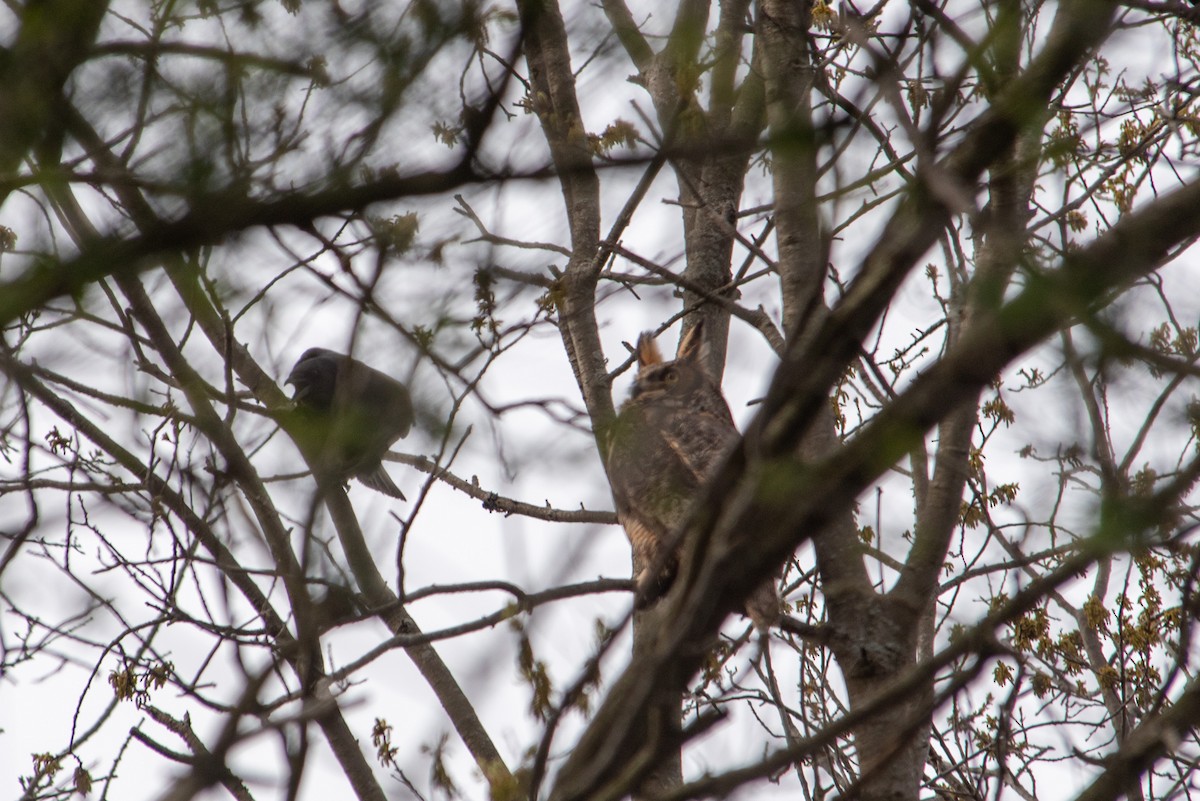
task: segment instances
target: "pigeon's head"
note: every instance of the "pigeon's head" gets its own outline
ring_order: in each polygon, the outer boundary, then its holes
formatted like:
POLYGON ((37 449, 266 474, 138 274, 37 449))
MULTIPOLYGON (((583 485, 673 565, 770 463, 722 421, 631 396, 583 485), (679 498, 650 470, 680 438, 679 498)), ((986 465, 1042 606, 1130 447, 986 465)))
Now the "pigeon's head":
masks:
POLYGON ((338 371, 344 357, 332 351, 322 348, 311 348, 306 350, 294 366, 285 383, 294 386, 293 400, 318 409, 327 409, 331 406, 337 384, 338 371))

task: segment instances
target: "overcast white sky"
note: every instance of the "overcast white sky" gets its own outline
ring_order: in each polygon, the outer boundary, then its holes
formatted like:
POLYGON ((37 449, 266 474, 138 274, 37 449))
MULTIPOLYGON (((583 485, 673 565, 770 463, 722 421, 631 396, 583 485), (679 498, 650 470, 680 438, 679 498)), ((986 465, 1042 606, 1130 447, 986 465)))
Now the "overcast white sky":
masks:
MULTIPOLYGON (((560 583, 629 575, 629 547, 618 527, 552 524, 492 514, 444 484, 435 484, 407 540, 407 590, 433 585, 503 578, 532 591, 560 583)), ((612 508, 609 491, 591 438, 531 406, 496 419, 470 400, 456 431, 475 426, 452 470, 506 496, 561 508, 612 508)), ((61 639, 45 656, 17 666, 0 681, 0 770, 4 792, 17 796, 16 776, 29 774, 29 753, 63 749, 68 718, 81 733, 113 699, 106 677, 118 660, 110 651, 91 674, 98 652, 126 626, 99 609, 76 632, 87 644, 61 639)), ((435 745, 450 724, 406 656, 395 651, 374 662, 343 695, 348 718, 368 749, 371 721, 382 716, 393 725, 398 762, 422 790, 427 786, 425 747, 435 745)), ((1049 455, 1061 443, 1087 440, 1087 427, 1064 374, 1059 391, 1005 395, 1019 419, 988 451, 992 480, 1020 482, 1023 491, 1015 508, 994 510, 1000 521, 1043 520, 1055 499, 1051 476, 1015 454, 1026 443, 1049 455)), ((526 713, 529 690, 517 681, 515 640, 506 626, 437 644, 511 767, 541 734, 526 713)), ((355 311, 346 302, 328 300, 318 282, 297 272, 239 323, 239 337, 281 381, 300 352, 313 345, 345 349, 355 311)), ((482 263, 530 271, 564 263, 554 253, 459 244, 447 247, 445 265, 393 262, 378 287, 377 298, 400 321, 435 325, 440 314, 470 310, 470 273, 482 263)), ((595 647, 594 620, 618 622, 630 606, 627 594, 612 594, 568 601, 536 612, 524 621, 558 688, 570 683, 595 647)), ((59 494, 44 496, 37 541, 4 577, 4 593, 51 622, 83 607, 86 595, 38 553, 60 554, 69 502, 59 494)), ((555 330, 544 325, 506 355, 480 386, 495 406, 551 397, 582 406, 555 330)), ((33 339, 23 356, 101 388, 123 393, 145 387, 118 338, 81 325, 33 339)), ((474 209, 498 235, 568 245, 561 192, 553 182, 515 182, 503 186, 462 189, 474 209)), ((431 168, 453 158, 430 134, 429 122, 456 114, 458 94, 421 85, 417 111, 399 117, 387 133, 388 154, 404 171, 431 168)), ((597 315, 610 365, 626 356, 621 343, 656 325, 678 308, 668 288, 640 288, 634 292, 607 289, 597 315)), ((409 381, 418 402, 434 412, 448 408, 447 387, 381 323, 364 319, 355 354, 374 366, 409 381)), ((734 321, 724 387, 736 420, 744 426, 773 369, 775 360, 759 334, 734 321)), ((677 195, 674 176, 663 171, 624 236, 625 245, 656 262, 678 257, 682 248, 678 208, 661 201, 677 195)), ((121 573, 101 570, 108 558, 95 538, 78 526, 84 510, 75 503, 72 566, 99 598, 133 623, 155 616, 121 573)), ((211 269, 251 294, 293 260, 268 235, 254 230, 212 251, 211 269)), ((588 129, 598 131, 615 117, 637 120, 631 102, 650 107, 640 88, 623 80, 632 68, 607 69, 603 58, 581 75, 579 90, 588 129)), ((691 776, 756 759, 764 744, 745 706, 690 754, 684 770, 691 776)), ((307 7, 294 19, 269 3, 251 49, 282 56, 323 49, 324 7, 307 7)), ((319 92, 312 102, 314 132, 288 169, 311 174, 361 125, 358 117, 319 92)), ((860 523, 875 526, 885 550, 902 554, 912 514, 909 484, 889 476, 879 496, 864 496, 860 523)), ((1137 367, 1114 375, 1109 401, 1117 442, 1131 442, 1160 382, 1137 367)), ((391 580, 398 528, 391 514, 407 515, 410 508, 355 484, 350 493, 385 574, 391 580)), ((451 235, 468 240, 476 232, 448 196, 399 201, 373 210, 382 217, 416 210, 422 219, 418 250, 451 235)), ((175 769, 135 742, 124 751, 109 797, 133 800, 156 798, 175 769)), ((503 608, 509 599, 497 592, 423 599, 410 612, 427 632, 503 608)), ((939 313, 919 273, 903 288, 880 336, 886 354, 939 313)), ((168 748, 183 748, 129 704, 122 704, 102 734, 78 750, 98 778, 129 727, 139 725, 168 748)), ((260 799, 278 797, 279 741, 270 734, 237 748, 234 765, 260 799)), ((524 167, 542 163, 545 146, 532 115, 488 133, 491 157, 524 167)), ((150 548, 165 555, 167 540, 145 543, 145 527, 99 502, 88 501, 89 520, 132 558, 150 548)), ((155 648, 189 678, 209 656, 207 641, 178 624, 157 635, 155 648)), ((365 620, 328 637, 329 668, 350 662, 388 636, 381 623, 365 620)), ((1181 392, 1139 460, 1167 470, 1184 448, 1181 392)), ((1186 256, 1163 273, 1180 319, 1193 326, 1200 315, 1193 258, 1186 256)), ((846 278, 884 220, 885 206, 834 243, 834 261, 846 278)), ((43 243, 48 224, 25 198, 0 208, 0 224, 20 232, 22 247, 43 243)), ((1165 66, 1148 30, 1117 47, 1127 78, 1165 66)), ((308 797, 346 792, 333 759, 321 749, 305 775, 308 797)), ((188 710, 201 737, 214 737, 220 721, 167 688, 154 694, 152 703, 177 716, 188 710)), ((483 797, 483 783, 454 735, 446 746, 453 775, 469 798, 483 797)), ((203 682, 229 682, 214 695, 233 698, 242 687, 228 653, 220 652, 204 671, 203 682)), ((1165 315, 1148 292, 1122 302, 1131 329, 1159 323, 1165 315)), ((604 176, 605 227, 624 203, 637 172, 604 176)), ((229 527, 246 562, 265 567, 270 561, 248 522, 229 527)), ((220 358, 195 334, 187 353, 210 380, 221 384, 220 358)), ((119 440, 144 447, 146 422, 115 416, 105 425, 119 440)), ((274 441, 255 458, 271 472, 295 464, 289 443, 274 441)), ((741 301, 779 318, 773 285, 760 281, 741 301)), ((1084 777, 1073 768, 1042 787, 1046 799, 1070 797, 1084 777)), ((216 21, 195 21, 178 32, 179 40, 220 44, 216 21)), ((304 481, 279 485, 278 500, 297 516, 307 504, 304 481)), ((17 526, 26 513, 21 497, 0 497, 0 530, 17 526)), ((600 12, 581 3, 570 28, 588 43, 600 12)), ((393 463, 388 470, 412 500, 425 475, 393 463)), ((368 80, 371 73, 352 59, 328 64, 335 79, 368 80)), ((431 454, 438 444, 430 432, 419 432, 396 446, 404 452, 431 454)), ((754 167, 744 206, 769 200, 769 180, 754 167)), ((965 593, 951 617, 967 624, 979 613, 981 594, 965 593)), ((529 314, 535 294, 527 292, 498 314, 507 323, 529 314)), ((797 784, 791 776, 747 795, 796 797, 797 784)), ((834 225, 856 211, 866 192, 825 209, 834 225)), ((1080 488, 1066 495, 1081 525, 1095 500, 1080 488)), ((843 178, 867 168, 866 155, 852 148, 838 166, 843 178)), ((459 50, 434 63, 435 81, 458 72, 459 50)), ((794 654, 777 647, 772 654, 781 676, 795 676, 794 654)), ((110 16, 102 40, 133 39, 137 34, 110 16)), ((20 621, 5 609, 0 624, 9 645, 20 639, 20 621)), ((1056 363, 1057 343, 1013 367, 1026 367, 1056 363)), ((43 409, 35 409, 35 437, 62 423, 43 409)), ((561 729, 556 754, 572 741, 581 720, 573 714, 561 729)), ((105 202, 90 196, 86 208, 100 220, 113 221, 105 202)), ((606 663, 605 678, 616 676, 627 649, 619 646, 606 663)), ((908 5, 895 2, 883 16, 883 27, 907 13, 908 5)), ((269 428, 247 423, 239 433, 256 442, 269 428)), ((166 140, 154 157, 168 164, 177 154, 166 140)), ((298 236, 286 244, 307 254, 313 241, 298 236)), ((315 269, 336 276, 336 263, 322 258, 315 269)), ((614 384, 618 400, 628 391, 628 374, 614 384)), ((665 350, 673 350, 678 326, 665 334, 665 350)), ((292 87, 283 103, 301 103, 300 89, 292 87)), ((386 784, 395 798, 409 797, 398 784, 386 784)), ((162 277, 150 272, 146 285, 160 289, 162 277)), ((739 633, 747 624, 735 617, 727 630, 739 633)), ((161 286, 164 308, 178 305, 161 286)), ((0 461, 0 476, 18 467, 0 461)), ((116 5, 139 14, 140 3, 116 5)), ((995 689, 982 680, 977 695, 995 689)), ((0 278, 12 268, 0 261, 0 278)))

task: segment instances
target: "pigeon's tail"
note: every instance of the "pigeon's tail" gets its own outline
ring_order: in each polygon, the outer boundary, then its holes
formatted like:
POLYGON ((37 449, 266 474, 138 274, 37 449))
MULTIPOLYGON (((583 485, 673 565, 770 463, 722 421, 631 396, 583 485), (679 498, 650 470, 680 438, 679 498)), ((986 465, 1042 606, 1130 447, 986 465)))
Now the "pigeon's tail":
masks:
POLYGON ((407 500, 404 494, 395 484, 381 462, 375 467, 356 474, 357 479, 366 486, 389 496, 403 500, 407 500))

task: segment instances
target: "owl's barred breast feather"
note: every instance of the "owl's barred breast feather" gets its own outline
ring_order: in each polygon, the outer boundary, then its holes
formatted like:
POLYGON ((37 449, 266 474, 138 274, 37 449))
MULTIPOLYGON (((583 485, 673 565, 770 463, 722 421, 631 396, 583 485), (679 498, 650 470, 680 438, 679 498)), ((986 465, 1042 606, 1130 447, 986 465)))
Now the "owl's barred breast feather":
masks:
POLYGON ((739 435, 731 421, 725 421, 712 414, 696 414, 685 420, 679 417, 673 420, 667 435, 667 443, 685 468, 694 476, 697 488, 706 481, 737 442, 739 435))

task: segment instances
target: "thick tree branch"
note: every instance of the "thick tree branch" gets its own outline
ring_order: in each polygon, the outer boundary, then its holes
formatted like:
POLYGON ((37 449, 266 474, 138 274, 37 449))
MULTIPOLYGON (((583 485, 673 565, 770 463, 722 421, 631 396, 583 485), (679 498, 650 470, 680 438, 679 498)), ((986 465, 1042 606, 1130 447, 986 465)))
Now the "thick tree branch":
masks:
MULTIPOLYGON (((1058 330, 1087 315, 1112 292, 1155 268, 1174 244, 1200 232, 1200 219, 1194 213, 1200 197, 1199 184, 1185 187, 1128 216, 1086 248, 1070 255, 1058 271, 1030 275, 1028 288, 966 334, 960 342, 885 409, 855 439, 820 463, 805 466, 790 457, 797 433, 794 426, 778 422, 791 416, 764 409, 753 423, 742 445, 713 481, 693 517, 695 550, 686 555, 674 590, 665 600, 668 625, 658 632, 657 647, 635 659, 617 682, 560 774, 552 798, 587 799, 611 774, 611 759, 627 765, 647 745, 644 704, 664 686, 683 686, 705 655, 702 645, 726 616, 799 544, 850 508, 861 491, 922 440, 926 431, 1020 356, 1058 330), (769 491, 768 487, 787 487, 787 492, 769 491)), ((1145 523, 1140 515, 1166 515, 1168 510, 1153 510, 1148 501, 1137 504, 1138 514, 1127 512, 1104 523, 1101 530, 1120 539, 1145 523)), ((781 369, 772 384, 772 393, 795 380, 781 369)), ((810 398, 792 397, 797 406, 814 402, 810 398)), ((823 398, 826 388, 811 389, 823 398)))
POLYGON ((601 264, 596 264, 600 226, 599 181, 593 166, 576 94, 565 25, 558 4, 552 0, 519 0, 518 9, 525 37, 525 51, 534 108, 547 141, 566 206, 571 236, 571 254, 556 294, 563 343, 600 444, 615 413, 595 316, 595 293, 601 264))
POLYGON ((0 326, 6 326, 18 317, 61 295, 76 295, 96 281, 110 275, 128 276, 159 266, 153 259, 162 253, 176 253, 221 242, 228 235, 260 226, 305 224, 322 216, 363 209, 371 204, 403 197, 440 193, 480 179, 466 160, 448 170, 423 173, 404 177, 383 177, 368 183, 349 187, 336 186, 311 192, 288 193, 266 200, 251 199, 238 192, 190 197, 189 210, 175 221, 154 220, 152 224, 141 226, 141 234, 129 237, 111 235, 81 243, 81 252, 71 260, 57 264, 43 264, 29 268, 19 277, 0 285, 0 326))
MULTIPOLYGON (((233 371, 269 409, 284 403, 284 395, 232 334, 199 285, 199 276, 193 266, 177 262, 168 272, 181 298, 199 323, 214 349, 226 358, 233 371)), ((429 683, 485 775, 498 780, 509 774, 507 769, 462 690, 431 645, 426 642, 405 649, 429 683)), ((344 548, 361 592, 371 608, 389 610, 384 616, 385 623, 396 633, 420 634, 419 628, 386 585, 365 546, 357 520, 340 487, 328 487, 325 494, 344 548)), ((326 735, 353 782, 355 776, 371 777, 360 749, 340 715, 320 719, 326 735)), ((311 619, 311 603, 305 590, 302 595, 293 597, 302 642, 317 643, 315 620, 311 619)), ((77 117, 73 128, 98 161, 116 167, 118 163, 91 129, 77 117)), ((135 221, 142 227, 153 226, 149 204, 133 188, 126 188, 122 199, 135 214, 135 221)), ((222 437, 223 426, 212 435, 222 437)), ((184 364, 180 370, 191 371, 184 364)))
POLYGON ((398 640, 433 691, 482 773, 489 782, 511 783, 512 776, 470 702, 455 678, 407 610, 401 605, 379 571, 374 557, 367 545, 353 509, 342 486, 319 479, 323 499, 332 516, 341 544, 361 595, 369 608, 376 611, 394 635, 412 638, 398 640))
MULTIPOLYGON (((106 0, 27 0, 21 11, 21 25, 13 45, 4 51, 0 60, 0 177, 12 176, 26 153, 47 134, 69 76, 87 57, 109 4, 106 0)), ((12 187, 0 182, 0 204, 4 201, 12 187)))

